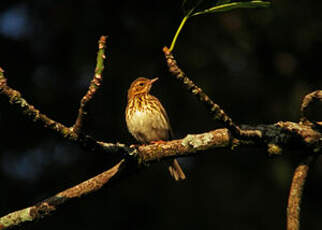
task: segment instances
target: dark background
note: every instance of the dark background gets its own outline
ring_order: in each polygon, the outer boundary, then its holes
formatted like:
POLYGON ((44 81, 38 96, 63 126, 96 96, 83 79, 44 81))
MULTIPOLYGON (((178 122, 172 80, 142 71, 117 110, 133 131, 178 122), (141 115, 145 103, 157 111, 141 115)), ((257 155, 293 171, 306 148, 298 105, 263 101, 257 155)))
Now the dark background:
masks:
MULTIPOLYGON (((127 89, 136 76, 160 77, 153 89, 153 94, 159 97, 167 110, 177 138, 181 138, 190 133, 198 133, 222 127, 211 119, 205 108, 168 73, 162 51, 162 47, 169 44, 182 18, 181 1, 95 1, 57 1, 49 0, 27 1, 1 1, 0 5, 0 65, 4 70, 10 86, 20 91, 28 101, 50 117, 68 126, 72 125, 76 117, 80 99, 86 91, 94 70, 98 40, 101 35, 108 35, 107 46, 107 61, 104 73, 104 83, 91 107, 87 131, 96 138, 108 142, 136 143, 127 131, 124 117, 127 89)), ((297 159, 287 154, 275 159, 269 158, 264 150, 251 148, 240 150, 209 150, 195 157, 180 160, 188 178, 184 183, 176 183, 171 179, 162 163, 153 165, 147 169, 120 182, 112 187, 108 186, 86 197, 68 203, 51 216, 23 227, 23 229, 55 229, 59 228, 100 229, 284 229, 289 185, 297 159)), ((188 75, 194 81, 239 124, 273 123, 282 120, 298 121, 299 117, 299 106, 304 95, 316 89, 321 89, 322 79, 320 75, 322 44, 322 3, 318 1, 301 1, 279 0, 269 9, 238 10, 227 13, 194 17, 186 24, 174 50, 177 61, 188 75)), ((116 162, 113 157, 93 152, 88 152, 26 119, 7 103, 4 97, 0 97, 0 216, 33 204, 96 175, 112 166, 116 162)), ((302 229, 322 229, 322 203, 321 162, 317 161, 311 173, 304 191, 302 229)))

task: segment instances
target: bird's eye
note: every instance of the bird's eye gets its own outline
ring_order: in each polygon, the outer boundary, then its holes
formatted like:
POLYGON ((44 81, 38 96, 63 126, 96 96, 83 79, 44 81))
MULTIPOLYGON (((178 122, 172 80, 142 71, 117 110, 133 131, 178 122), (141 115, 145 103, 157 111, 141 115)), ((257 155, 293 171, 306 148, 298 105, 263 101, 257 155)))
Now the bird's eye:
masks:
POLYGON ((139 82, 139 86, 142 86, 140 87, 144 86, 144 84, 142 81, 140 84, 139 82))

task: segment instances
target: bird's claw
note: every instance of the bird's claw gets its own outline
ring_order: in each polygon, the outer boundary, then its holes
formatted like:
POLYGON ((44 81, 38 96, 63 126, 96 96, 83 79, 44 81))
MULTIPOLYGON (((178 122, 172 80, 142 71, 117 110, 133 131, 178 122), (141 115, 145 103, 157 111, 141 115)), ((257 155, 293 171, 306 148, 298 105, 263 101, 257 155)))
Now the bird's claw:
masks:
POLYGON ((150 144, 162 144, 166 143, 166 141, 160 140, 156 141, 151 141, 150 144))

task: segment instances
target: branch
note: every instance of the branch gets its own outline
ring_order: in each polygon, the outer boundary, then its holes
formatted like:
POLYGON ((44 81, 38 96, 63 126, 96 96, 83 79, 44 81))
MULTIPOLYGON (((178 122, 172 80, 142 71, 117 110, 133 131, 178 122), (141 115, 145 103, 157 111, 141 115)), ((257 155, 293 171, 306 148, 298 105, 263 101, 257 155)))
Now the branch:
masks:
POLYGON ((86 112, 87 105, 93 97, 100 86, 102 81, 102 76, 105 46, 105 37, 102 36, 99 43, 99 48, 95 73, 89 89, 81 101, 75 125, 69 128, 43 114, 37 109, 26 101, 17 90, 10 88, 4 75, 4 71, 0 68, 0 94, 6 97, 10 103, 27 117, 35 122, 39 122, 44 127, 54 131, 62 137, 79 144, 93 151, 100 151, 106 153, 114 152, 121 153, 124 159, 118 164, 111 169, 78 185, 66 190, 31 207, 18 211, 12 213, 0 218, 0 229, 5 228, 36 219, 47 215, 55 210, 58 206, 66 201, 89 193, 98 190, 119 172, 120 166, 130 158, 136 159, 139 164, 146 163, 157 162, 164 159, 186 156, 205 150, 213 148, 228 148, 235 149, 241 146, 261 146, 266 148, 270 154, 281 154, 283 149, 292 148, 296 148, 306 150, 309 152, 321 153, 322 149, 322 134, 311 126, 304 123, 284 122, 280 122, 271 125, 241 126, 243 129, 233 123, 232 119, 199 88, 189 79, 177 65, 171 53, 165 48, 164 50, 170 70, 184 85, 189 90, 204 104, 208 107, 213 117, 220 120, 228 129, 218 129, 201 134, 187 135, 184 139, 175 140, 157 144, 139 146, 136 148, 120 143, 107 143, 96 140, 88 135, 82 134, 82 125, 86 112))
POLYGON ((99 41, 99 50, 97 55, 97 59, 95 71, 94 76, 91 82, 88 90, 84 97, 81 100, 77 118, 75 123, 73 127, 73 131, 77 134, 81 132, 83 121, 84 120, 86 115, 87 115, 87 111, 86 111, 88 103, 94 96, 96 92, 99 88, 101 85, 103 79, 102 74, 102 73, 104 69, 105 50, 106 36, 101 36, 100 40, 99 41))
POLYGON ((243 130, 233 122, 231 118, 221 109, 219 105, 215 104, 205 92, 189 79, 183 71, 179 68, 175 59, 173 55, 170 50, 166 47, 164 47, 163 50, 170 71, 185 87, 189 91, 201 101, 208 109, 213 118, 214 119, 219 121, 227 128, 231 131, 234 136, 241 139, 259 139, 262 137, 262 133, 258 130, 243 130))
POLYGON ((50 214, 55 211, 58 207, 66 202, 71 200, 88 194, 95 191, 99 190, 102 186, 108 182, 114 177, 119 174, 122 168, 122 164, 124 164, 124 160, 122 160, 110 169, 92 178, 77 185, 55 195, 49 198, 34 205, 21 210, 16 211, 9 214, 0 218, 0 230, 19 225, 25 222, 36 221, 34 220, 40 219, 50 214))
POLYGON ((305 161, 301 162, 297 167, 294 173, 290 190, 288 202, 287 213, 287 230, 299 230, 300 228, 300 208, 304 186, 308 173, 309 169, 312 164, 312 163, 316 157, 314 156, 308 156, 305 161))
POLYGON ((7 85, 7 80, 4 75, 4 72, 2 68, 0 68, 0 94, 1 94, 7 97, 10 103, 18 109, 22 113, 30 119, 35 122, 39 122, 46 128, 48 128, 58 133, 65 138, 69 139, 70 140, 75 140, 77 139, 77 135, 69 128, 65 126, 60 123, 55 121, 43 114, 37 109, 32 105, 31 105, 23 98, 22 97, 20 92, 11 88, 7 85))
POLYGON ((308 125, 312 124, 311 122, 316 125, 320 127, 322 127, 322 121, 309 121, 309 120, 306 116, 306 112, 310 105, 311 105, 315 102, 319 101, 322 102, 322 90, 317 90, 313 92, 306 95, 303 100, 301 106, 301 112, 302 114, 300 120, 303 123, 310 124, 308 125))
POLYGON ((102 36, 99 41, 99 49, 97 59, 97 63, 94 77, 85 96, 81 100, 78 116, 74 126, 68 127, 50 118, 46 115, 41 113, 37 108, 27 102, 22 96, 20 92, 12 88, 7 85, 7 80, 4 75, 4 70, 0 67, 0 95, 5 96, 12 105, 29 119, 35 122, 38 122, 42 126, 51 130, 55 132, 61 136, 73 142, 79 143, 84 147, 93 150, 100 150, 114 152, 122 151, 128 153, 132 153, 133 149, 125 145, 119 144, 110 144, 106 145, 103 149, 101 144, 88 135, 81 134, 80 131, 82 126, 82 122, 86 113, 85 109, 87 104, 93 97, 97 90, 101 84, 102 79, 103 63, 104 57, 106 36, 102 36))
POLYGON ((44 127, 49 128, 53 130, 69 140, 75 141, 79 139, 79 135, 81 130, 84 118, 86 114, 86 108, 88 103, 93 97, 100 86, 102 81, 102 73, 104 68, 105 50, 106 36, 101 36, 99 42, 96 68, 95 69, 95 73, 88 90, 84 97, 81 100, 77 118, 75 122, 74 126, 69 128, 58 122, 51 119, 45 115, 41 113, 38 109, 31 105, 22 97, 20 92, 11 88, 7 85, 7 81, 4 75, 4 71, 0 67, 0 93, 8 97, 10 103, 14 105, 26 115, 31 119, 36 122, 40 122, 44 127))
MULTIPOLYGON (((310 126, 304 125, 300 123, 289 122, 287 121, 285 122, 278 122, 276 125, 280 127, 288 134, 292 136, 294 141, 301 143, 302 142, 305 146, 310 148, 313 152, 313 153, 317 153, 322 151, 322 133, 317 130, 316 130, 310 126)), ((296 143, 289 142, 289 144, 293 145, 296 143)))
POLYGON ((138 147, 136 152, 139 162, 148 163, 161 160, 165 158, 171 158, 191 156, 193 154, 200 154, 200 151, 216 148, 223 148, 234 149, 247 146, 260 146, 266 148, 270 155, 280 155, 282 150, 293 149, 301 149, 316 153, 322 153, 322 134, 319 132, 307 126, 292 122, 279 122, 272 125, 259 125, 251 128, 256 130, 260 130, 263 134, 260 142, 237 139, 230 133, 228 129, 219 129, 200 134, 189 134, 184 138, 156 144, 146 145, 142 145, 138 147))

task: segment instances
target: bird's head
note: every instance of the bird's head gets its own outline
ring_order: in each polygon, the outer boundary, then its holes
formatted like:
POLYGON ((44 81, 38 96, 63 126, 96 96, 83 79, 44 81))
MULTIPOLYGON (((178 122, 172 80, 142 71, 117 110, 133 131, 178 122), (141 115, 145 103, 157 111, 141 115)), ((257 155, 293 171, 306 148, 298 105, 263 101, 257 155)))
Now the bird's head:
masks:
POLYGON ((148 94, 151 88, 153 83, 159 79, 157 78, 151 79, 140 77, 133 81, 128 91, 128 100, 138 95, 144 94, 148 94))

